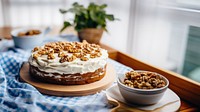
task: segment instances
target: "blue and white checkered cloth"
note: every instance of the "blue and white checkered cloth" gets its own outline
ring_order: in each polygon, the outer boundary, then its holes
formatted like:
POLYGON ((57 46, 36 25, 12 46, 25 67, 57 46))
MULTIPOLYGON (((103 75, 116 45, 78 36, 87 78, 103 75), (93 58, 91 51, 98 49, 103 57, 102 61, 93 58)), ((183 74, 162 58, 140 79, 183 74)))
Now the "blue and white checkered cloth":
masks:
MULTIPOLYGON (((0 52, 0 112, 103 112, 108 111, 109 107, 105 92, 101 92, 91 95, 84 96, 78 97, 61 97, 45 95, 42 94, 35 88, 32 85, 25 83, 19 81, 19 71, 21 66, 24 61, 28 61, 27 60, 30 55, 30 52, 29 52, 13 48, 15 49, 11 49, 4 52, 0 52)), ((109 59, 108 62, 112 64, 115 68, 117 74, 126 72, 127 71, 131 69, 113 60, 109 59)))

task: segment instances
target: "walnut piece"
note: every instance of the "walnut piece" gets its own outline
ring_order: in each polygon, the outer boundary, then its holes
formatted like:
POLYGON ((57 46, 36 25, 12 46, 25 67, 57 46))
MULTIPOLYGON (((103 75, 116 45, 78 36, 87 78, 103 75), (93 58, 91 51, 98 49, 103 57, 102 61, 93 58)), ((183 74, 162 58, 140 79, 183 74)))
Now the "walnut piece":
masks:
POLYGON ((81 51, 81 50, 76 48, 72 48, 67 51, 70 53, 80 53, 81 51))
POLYGON ((90 56, 90 58, 94 58, 99 57, 102 55, 100 52, 94 52, 96 53, 91 53, 90 56))
POLYGON ((60 63, 67 62, 71 62, 75 60, 76 58, 74 55, 70 56, 66 55, 60 58, 60 63))
POLYGON ((69 45, 65 45, 67 46, 64 46, 64 50, 67 51, 73 47, 69 45))
POLYGON ((47 51, 44 49, 41 50, 40 51, 39 49, 38 54, 43 55, 47 55, 47 51))
POLYGON ((81 53, 73 53, 74 56, 78 58, 80 58, 85 55, 81 53))
POLYGON ((66 62, 67 61, 66 57, 68 56, 66 55, 62 57, 61 57, 59 61, 60 61, 60 63, 66 62))
POLYGON ((51 54, 48 54, 47 59, 51 59, 49 60, 54 59, 55 59, 55 57, 53 53, 49 53, 51 54))
POLYGON ((76 58, 73 54, 70 58, 69 56, 67 61, 70 62, 74 61, 76 58))
POLYGON ((90 60, 86 57, 84 56, 80 58, 82 60, 80 61, 85 61, 90 60))
POLYGON ((55 53, 58 53, 62 51, 63 50, 59 47, 55 47, 54 50, 55 53))
POLYGON ((35 47, 32 51, 33 52, 40 50, 39 49, 39 47, 35 47))
POLYGON ((58 55, 58 57, 62 57, 66 55, 65 54, 64 52, 59 52, 58 55))
POLYGON ((34 59, 37 59, 40 55, 41 54, 34 53, 33 56, 34 59))

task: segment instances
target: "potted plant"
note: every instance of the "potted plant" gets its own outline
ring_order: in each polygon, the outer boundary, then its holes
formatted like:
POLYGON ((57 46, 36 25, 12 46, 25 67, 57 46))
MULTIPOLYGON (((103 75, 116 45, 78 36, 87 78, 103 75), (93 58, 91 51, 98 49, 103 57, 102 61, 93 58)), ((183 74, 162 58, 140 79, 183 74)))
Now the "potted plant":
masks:
POLYGON ((69 12, 72 13, 74 13, 74 18, 73 22, 65 21, 64 21, 62 29, 59 31, 61 32, 65 29, 70 26, 74 26, 75 30, 78 32, 78 36, 81 41, 83 40, 87 40, 90 43, 94 43, 99 44, 100 40, 104 30, 107 31, 106 27, 107 23, 107 20, 112 21, 116 20, 112 14, 107 14, 105 10, 105 9, 107 6, 106 4, 100 5, 99 5, 92 3, 89 4, 88 7, 84 7, 84 6, 79 4, 76 2, 74 2, 72 7, 67 10, 63 9, 60 9, 61 14, 65 14, 69 12))

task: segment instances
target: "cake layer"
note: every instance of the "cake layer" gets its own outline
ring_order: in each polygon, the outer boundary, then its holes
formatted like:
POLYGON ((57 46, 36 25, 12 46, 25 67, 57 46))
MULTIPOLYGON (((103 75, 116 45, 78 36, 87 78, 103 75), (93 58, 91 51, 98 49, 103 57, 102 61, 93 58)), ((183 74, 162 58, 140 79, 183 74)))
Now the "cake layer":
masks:
POLYGON ((42 71, 41 72, 38 68, 31 65, 30 66, 30 75, 35 78, 41 81, 47 82, 50 83, 58 84, 71 85, 85 84, 94 82, 99 80, 103 78, 106 72, 106 66, 105 66, 102 68, 100 68, 93 72, 90 72, 82 74, 78 73, 74 74, 63 74, 53 73, 49 73, 42 71))

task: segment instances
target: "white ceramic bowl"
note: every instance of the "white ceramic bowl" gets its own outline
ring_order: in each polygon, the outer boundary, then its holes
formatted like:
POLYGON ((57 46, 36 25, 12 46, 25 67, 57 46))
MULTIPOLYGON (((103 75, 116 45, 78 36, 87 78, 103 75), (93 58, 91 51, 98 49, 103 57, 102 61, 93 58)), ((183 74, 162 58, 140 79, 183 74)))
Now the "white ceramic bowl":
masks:
MULTIPOLYGON (((164 94, 167 88, 168 88, 169 82, 165 77, 159 74, 158 75, 162 76, 164 81, 166 82, 166 86, 162 87, 163 88, 149 89, 142 89, 132 88, 127 86, 122 83, 123 82, 125 78, 125 74, 120 74, 117 81, 119 88, 119 90, 121 94, 126 101, 130 103, 142 105, 149 105, 157 103, 162 97, 164 94)), ((141 70, 136 70, 136 72, 141 72, 141 70)), ((143 70, 142 72, 144 72, 143 70)), ((146 70, 145 72, 147 72, 146 70)))
POLYGON ((12 38, 13 38, 15 47, 27 50, 29 49, 33 49, 34 47, 39 45, 43 42, 44 36, 44 30, 39 28, 18 28, 20 29, 15 29, 11 32, 12 38), (25 32, 29 30, 30 30, 33 29, 37 29, 41 31, 41 33, 37 35, 30 36, 26 36, 20 37, 18 35, 19 32, 25 32))

